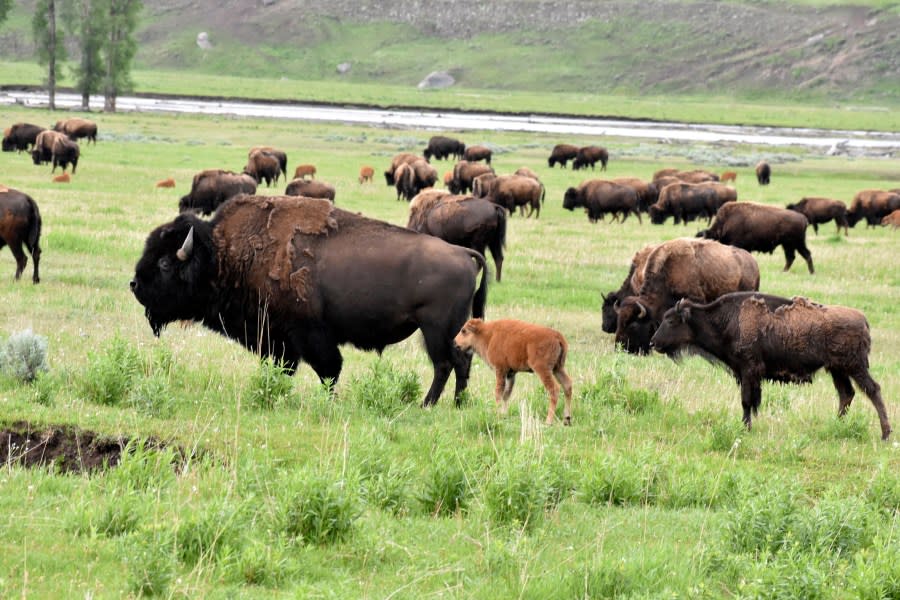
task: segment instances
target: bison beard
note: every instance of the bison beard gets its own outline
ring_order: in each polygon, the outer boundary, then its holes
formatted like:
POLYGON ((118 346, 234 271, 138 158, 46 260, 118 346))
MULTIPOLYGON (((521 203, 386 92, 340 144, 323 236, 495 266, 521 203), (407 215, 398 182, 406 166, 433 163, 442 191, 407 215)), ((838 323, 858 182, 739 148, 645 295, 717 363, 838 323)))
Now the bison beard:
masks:
POLYGON ((452 369, 456 374, 456 403, 467 384, 470 359, 453 345, 453 338, 471 312, 480 317, 484 313, 487 274, 483 257, 477 252, 335 208, 326 200, 279 197, 239 196, 223 204, 209 223, 187 212, 150 233, 131 284, 132 291, 145 309, 150 327, 157 336, 165 325, 176 320, 198 320, 211 329, 241 342, 248 349, 280 360, 291 373, 301 360, 307 362, 323 381, 337 381, 343 361, 338 346, 347 342, 362 349, 382 351, 386 346, 401 341, 421 328, 435 375, 423 405, 436 404, 452 369), (477 270, 482 269, 481 283, 476 291, 477 270))

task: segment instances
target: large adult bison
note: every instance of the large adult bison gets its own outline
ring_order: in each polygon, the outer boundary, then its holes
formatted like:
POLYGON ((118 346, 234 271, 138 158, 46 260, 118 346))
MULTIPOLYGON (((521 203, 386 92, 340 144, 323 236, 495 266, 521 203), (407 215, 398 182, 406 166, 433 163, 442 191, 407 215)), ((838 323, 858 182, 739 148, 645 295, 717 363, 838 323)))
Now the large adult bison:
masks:
POLYGON ((570 144, 559 144, 554 146, 548 159, 548 165, 552 168, 555 164, 559 163, 562 168, 566 168, 567 162, 574 159, 577 155, 580 147, 570 144))
POLYGON ((301 361, 308 363, 323 382, 336 382, 343 362, 339 345, 349 343, 361 349, 379 351, 404 339, 421 329, 435 375, 422 404, 435 405, 452 371, 456 371, 456 404, 468 382, 470 360, 452 341, 471 313, 480 318, 485 312, 487 275, 483 256, 474 251, 334 207, 326 200, 279 197, 239 196, 222 205, 210 222, 186 212, 151 232, 130 284, 133 294, 143 306, 152 331, 157 336, 170 321, 193 320, 241 343, 250 350, 281 361, 293 373, 301 361), (481 283, 477 285, 478 270, 482 270, 481 283))
POLYGON ((324 182, 323 181, 301 179, 293 179, 287 186, 285 190, 285 195, 290 196, 300 196, 314 198, 326 199, 334 203, 336 190, 334 186, 324 182))
POLYGON ((74 141, 85 138, 90 142, 96 144, 97 132, 97 125, 92 121, 78 117, 74 117, 65 120, 57 121, 54 127, 55 131, 63 133, 74 141))
POLYGON ((771 172, 771 168, 769 164, 765 161, 761 161, 756 165, 755 170, 759 186, 760 185, 768 185, 770 182, 771 172))
POLYGON ((618 216, 622 214, 622 223, 633 212, 641 223, 638 197, 634 188, 604 180, 589 180, 581 183, 577 188, 572 187, 568 188, 564 195, 563 208, 571 211, 578 207, 584 207, 591 224, 603 219, 606 214, 611 214, 614 221, 618 221, 618 216))
POLYGON ((64 136, 54 139, 52 147, 51 156, 52 167, 51 174, 59 166, 64 172, 70 163, 72 166, 72 173, 75 174, 80 154, 80 148, 76 142, 64 136))
POLYGON ((867 227, 879 225, 883 217, 900 208, 900 193, 873 189, 867 189, 859 192, 855 195, 847 214, 848 225, 852 227, 861 220, 866 219, 867 227))
POLYGON ((609 159, 608 151, 604 148, 596 146, 587 146, 579 148, 572 165, 573 170, 578 170, 590 166, 593 171, 597 162, 601 162, 601 171, 606 171, 607 163, 609 159))
POLYGON ((485 173, 493 173, 494 171, 490 165, 465 161, 460 161, 454 165, 453 175, 449 183, 448 188, 453 194, 464 194, 472 190, 473 182, 476 177, 485 173))
POLYGON ((815 372, 823 368, 829 372, 839 397, 839 417, 846 413, 855 394, 851 379, 865 392, 872 402, 879 417, 882 439, 888 439, 891 429, 878 384, 870 375, 868 358, 871 347, 870 326, 862 313, 852 308, 819 305, 799 296, 792 299, 756 293, 735 293, 725 295, 705 305, 686 300, 680 301, 664 315, 663 321, 652 340, 653 348, 674 358, 682 353, 699 351, 700 356, 727 367, 740 385, 744 424, 749 428, 761 402, 761 380, 789 383, 810 383, 815 372))
POLYGON ((786 208, 804 215, 812 226, 816 234, 818 233, 818 225, 834 220, 839 235, 842 226, 846 237, 848 233, 849 224, 847 216, 847 208, 844 202, 828 198, 818 197, 805 197, 796 203, 788 204, 786 208))
POLYGON ((796 253, 800 254, 806 262, 810 273, 814 273, 813 259, 806 245, 805 237, 808 222, 805 216, 792 210, 750 202, 732 202, 724 205, 719 209, 710 228, 698 233, 698 236, 712 239, 750 251, 772 253, 777 246, 782 245, 786 260, 784 271, 789 270, 795 259, 796 253))
POLYGON ((699 302, 708 302, 726 293, 738 291, 754 291, 759 289, 760 275, 757 263, 750 253, 744 250, 709 240, 680 238, 654 246, 645 259, 640 287, 636 293, 622 298, 615 307, 616 317, 615 341, 629 353, 649 354, 651 337, 658 327, 664 313, 683 297, 699 302))
MULTIPOLYGON (((282 150, 269 146, 258 146, 251 149, 248 153, 248 160, 252 157, 255 152, 261 152, 274 157, 278 160, 280 173, 279 175, 283 174, 286 181, 288 173, 287 167, 288 159, 286 153, 282 150)), ((277 182, 278 178, 276 177, 275 181, 277 182)))
POLYGON ((268 152, 256 149, 250 152, 247 163, 243 171, 254 179, 258 185, 265 181, 268 188, 272 182, 277 182, 281 174, 280 158, 268 152))
POLYGON ((201 171, 194 176, 190 192, 179 200, 179 211, 196 211, 205 215, 211 214, 224 202, 234 196, 241 194, 255 194, 257 187, 257 183, 250 175, 217 169, 201 171))
POLYGON ((636 295, 642 286, 646 261, 650 254, 660 244, 648 244, 634 254, 631 261, 628 274, 619 289, 605 294, 601 294, 602 303, 601 307, 602 323, 601 327, 604 332, 612 334, 616 332, 617 322, 617 316, 616 309, 620 301, 626 297, 636 295))
POLYGON ((408 164, 420 159, 418 155, 412 153, 404 152, 394 156, 388 169, 384 173, 387 186, 395 186, 395 172, 401 164, 408 164))
POLYGON ((33 283, 39 283, 39 265, 41 253, 41 249, 39 244, 42 224, 40 213, 36 202, 29 196, 20 191, 0 185, 0 250, 4 246, 9 246, 16 261, 15 280, 19 279, 27 264, 27 258, 22 249, 23 244, 32 256, 33 266, 33 283))
POLYGON ((26 123, 15 123, 6 130, 2 139, 2 151, 7 152, 17 151, 20 152, 29 150, 34 146, 37 136, 45 129, 37 125, 26 123))
POLYGON ((675 224, 681 222, 686 226, 688 222, 705 216, 708 224, 719 208, 719 196, 715 188, 706 186, 681 182, 675 182, 664 186, 659 192, 657 202, 648 208, 652 224, 662 224, 672 215, 675 224))
POLYGON ((486 146, 478 145, 474 145, 466 148, 462 159, 471 162, 483 161, 490 166, 492 158, 492 150, 486 146))
POLYGON ((631 187, 634 189, 638 197, 640 212, 647 212, 652 204, 656 203, 659 197, 659 189, 655 183, 651 182, 647 182, 635 177, 621 177, 610 180, 614 183, 631 187))
POLYGON ((425 160, 430 161, 432 157, 441 160, 452 157, 458 160, 462 159, 466 148, 464 143, 454 138, 439 135, 430 137, 428 144, 423 153, 425 160))
POLYGON ((407 227, 415 231, 432 235, 441 238, 449 243, 470 248, 486 256, 485 252, 489 247, 495 266, 495 276, 497 281, 501 281, 506 239, 507 219, 506 209, 485 199, 452 195, 440 190, 427 190, 417 195, 410 204, 410 213, 407 227))
POLYGON ((53 153, 54 145, 57 140, 68 140, 65 134, 51 130, 44 130, 37 135, 31 153, 32 158, 35 165, 51 163, 53 159, 53 153))
POLYGON ((483 197, 492 202, 507 209, 512 216, 518 206, 522 215, 525 216, 525 206, 529 207, 527 218, 534 214, 539 218, 541 206, 545 196, 543 185, 538 181, 530 177, 518 175, 505 175, 494 178, 487 183, 483 197))

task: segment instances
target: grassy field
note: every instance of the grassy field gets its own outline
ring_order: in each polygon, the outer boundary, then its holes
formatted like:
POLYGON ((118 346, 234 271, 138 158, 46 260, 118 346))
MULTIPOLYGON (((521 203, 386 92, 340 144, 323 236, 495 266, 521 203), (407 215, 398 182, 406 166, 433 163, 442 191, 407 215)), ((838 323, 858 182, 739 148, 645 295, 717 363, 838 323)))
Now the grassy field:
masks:
MULTIPOLYGON (((540 219, 511 218, 503 282, 489 288, 488 318, 517 317, 557 328, 568 337, 576 400, 572 428, 540 426, 547 399, 536 377, 520 375, 509 417, 498 417, 493 408, 493 374, 475 358, 467 406, 455 408, 448 392, 431 411, 416 406, 432 373, 418 336, 386 349, 383 357, 345 347, 344 371, 331 400, 307 367, 289 380, 238 345, 200 327, 171 326, 156 340, 127 285, 150 229, 173 218, 193 174, 204 168, 242 169, 249 147, 266 143, 287 150, 290 165, 315 163, 319 178, 336 186, 338 206, 404 225, 408 209, 382 181, 361 187, 356 180, 360 165, 374 165, 378 178, 395 152, 422 149, 431 132, 227 118, 97 113, 101 136, 96 146, 83 146, 78 172, 69 185, 51 184, 50 168, 33 166, 25 155, 0 154, 1 184, 27 192, 39 203, 43 219, 41 283, 13 282, 14 263, 8 251, 0 253, 3 338, 28 330, 46 338, 49 371, 32 384, 0 378, 0 429, 27 420, 39 430, 65 424, 123 438, 163 440, 170 450, 136 449, 119 467, 88 476, 5 464, 0 471, 0 528, 6 549, 0 556, 0 598, 131 597, 141 593, 180 598, 508 598, 719 598, 894 598, 900 590, 900 474, 900 445, 880 442, 875 411, 861 394, 845 419, 836 419, 836 393, 825 374, 806 387, 767 385, 752 433, 740 427, 739 389, 725 372, 700 361, 622 355, 600 328, 600 294, 620 286, 632 254, 646 243, 695 234, 699 226, 589 223, 584 214, 561 209, 563 190, 591 175, 546 167, 554 136, 487 132, 458 134, 466 142, 492 145, 498 173, 529 165, 543 177, 548 197, 540 219), (153 183, 170 176, 178 183, 174 190, 156 190, 153 183), (180 461, 174 448, 195 457, 180 461)), ((865 312, 872 328, 871 364, 895 427, 900 420, 900 324, 897 232, 856 226, 845 239, 828 224, 808 236, 817 274, 809 275, 801 261, 785 274, 782 255, 757 255, 765 291, 855 307, 865 312)), ((571 137, 573 144, 602 143, 611 153, 608 176, 649 176, 663 166, 722 168, 767 158, 774 167, 771 186, 758 187, 749 165, 737 167, 740 199, 783 205, 810 194, 849 200, 858 189, 900 187, 897 161, 814 157, 795 149, 659 144, 571 137)), ((58 114, 0 106, 0 123, 56 121, 58 114)))

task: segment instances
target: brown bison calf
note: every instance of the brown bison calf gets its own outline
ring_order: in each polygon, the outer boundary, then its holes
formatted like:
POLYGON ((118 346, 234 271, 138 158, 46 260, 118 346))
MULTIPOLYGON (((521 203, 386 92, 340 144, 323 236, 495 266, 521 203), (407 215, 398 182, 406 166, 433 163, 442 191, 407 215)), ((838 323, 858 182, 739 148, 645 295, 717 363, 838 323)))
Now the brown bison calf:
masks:
POLYGON ((732 171, 724 171, 720 176, 720 181, 724 183, 729 181, 736 182, 736 178, 737 176, 736 172, 732 171))
POLYGON ((895 229, 900 228, 900 208, 892 212, 886 216, 882 219, 881 224, 885 226, 890 225, 895 229))
POLYGON ((315 165, 306 164, 302 164, 295 167, 294 179, 305 178, 307 175, 314 179, 317 171, 315 165))
POLYGON ((516 373, 530 371, 538 375, 550 396, 549 408, 545 423, 552 424, 555 416, 559 393, 557 382, 562 385, 565 396, 564 425, 571 425, 572 383, 564 368, 568 347, 564 335, 550 328, 511 319, 502 319, 489 322, 476 318, 468 320, 454 340, 457 346, 468 352, 474 351, 494 369, 496 377, 495 399, 504 415, 508 409, 508 401, 512 391, 516 373))
POLYGON ((369 166, 361 166, 359 174, 359 183, 362 184, 366 182, 373 183, 374 171, 373 167, 369 166))
POLYGON ((175 188, 175 182, 173 178, 167 178, 157 182, 155 185, 156 188, 175 188))
POLYGON ((52 180, 55 183, 69 183, 71 180, 69 173, 64 172, 60 175, 54 176, 52 180))

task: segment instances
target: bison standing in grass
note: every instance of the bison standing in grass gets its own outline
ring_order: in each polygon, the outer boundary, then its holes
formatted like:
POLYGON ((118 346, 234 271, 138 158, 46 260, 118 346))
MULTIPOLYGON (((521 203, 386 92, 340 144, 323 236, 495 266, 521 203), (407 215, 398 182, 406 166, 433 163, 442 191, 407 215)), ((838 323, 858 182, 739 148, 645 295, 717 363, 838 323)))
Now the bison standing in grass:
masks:
POLYGON ((608 151, 604 148, 596 146, 586 146, 579 149, 573 161, 572 167, 575 171, 589 166, 593 171, 597 162, 601 162, 601 171, 606 171, 607 163, 609 159, 608 151))
POLYGON ((788 204, 786 208, 804 215, 812 226, 816 235, 818 231, 818 225, 834 220, 839 235, 842 227, 846 237, 849 226, 847 215, 847 208, 844 202, 828 198, 816 197, 806 197, 796 203, 788 204))
POLYGON ((756 166, 755 170, 759 186, 760 185, 768 185, 770 182, 771 172, 771 168, 769 164, 764 161, 760 161, 756 166))
POLYGON ((85 138, 90 142, 96 143, 97 131, 98 133, 97 125, 92 121, 77 117, 67 119, 57 122, 54 127, 55 131, 63 133, 68 136, 71 140, 76 141, 81 138, 85 138))
POLYGON ((6 130, 2 139, 2 151, 6 152, 19 151, 17 152, 27 151, 34 146, 37 137, 45 128, 33 124, 23 123, 16 123, 6 130))
POLYGON ((468 320, 455 338, 456 345, 466 352, 475 352, 494 369, 496 379, 495 400, 503 415, 508 411, 508 401, 513 389, 516 373, 521 372, 533 372, 538 376, 549 394, 549 407, 546 419, 548 425, 554 423, 559 393, 558 381, 565 393, 564 424, 571 425, 572 382, 565 370, 568 345, 563 335, 557 331, 549 328, 512 319, 502 319, 489 322, 476 318, 468 320))
POLYGON ((583 207, 591 223, 602 221, 606 214, 612 215, 612 220, 616 222, 621 214, 623 223, 629 214, 635 214, 640 222, 642 221, 639 209, 639 202, 638 195, 633 187, 619 184, 604 180, 589 180, 581 183, 577 188, 572 187, 568 188, 564 195, 563 208, 572 211, 578 207, 583 207))
POLYGON ((855 196, 847 215, 848 223, 852 227, 861 220, 865 219, 868 227, 873 227, 879 224, 883 218, 895 210, 900 209, 900 193, 889 191, 870 189, 858 192, 855 196))
POLYGON ((470 316, 483 317, 487 294, 485 260, 479 253, 416 232, 339 209, 326 200, 289 197, 239 196, 221 206, 210 222, 186 212, 150 232, 130 286, 156 336, 172 321, 192 320, 239 342, 252 351, 281 362, 293 374, 301 361, 308 363, 323 382, 336 382, 343 366, 339 345, 350 343, 359 349, 381 351, 421 330, 435 375, 423 403, 426 407, 437 403, 452 370, 456 375, 455 397, 458 405, 468 382, 471 358, 454 345, 454 337, 470 316))
POLYGON ((652 339, 654 349, 675 358, 683 353, 697 352, 703 357, 727 367, 740 385, 744 425, 751 427, 752 414, 756 414, 761 403, 761 381, 766 380, 787 383, 810 383, 814 374, 822 368, 829 372, 839 397, 838 416, 844 416, 855 395, 852 379, 871 400, 879 417, 882 440, 889 437, 891 429, 879 386, 870 375, 868 359, 871 347, 870 328, 865 316, 856 309, 817 304, 799 296, 791 299, 751 292, 727 294, 708 304, 699 304, 683 299, 665 314, 662 323, 652 339))
POLYGON ((27 264, 27 258, 22 249, 23 244, 32 256, 33 266, 33 283, 39 283, 39 265, 41 253, 41 249, 39 244, 42 224, 41 216, 36 202, 29 196, 17 190, 0 186, 0 248, 8 245, 16 261, 15 279, 19 279, 27 264))
POLYGON ((559 163, 562 168, 566 168, 567 162, 576 158, 580 148, 571 144, 559 144, 554 146, 548 159, 548 165, 551 169, 555 164, 559 163))
POLYGON ((466 148, 464 143, 454 138, 439 135, 431 137, 423 153, 425 160, 430 162, 431 158, 441 160, 453 157, 458 160, 462 159, 466 148))
POLYGON ((179 200, 179 212, 196 211, 205 215, 211 214, 223 203, 232 197, 241 194, 255 194, 257 187, 257 183, 250 175, 217 169, 200 171, 193 177, 191 191, 179 200))

